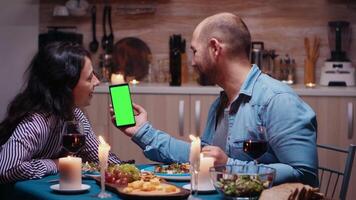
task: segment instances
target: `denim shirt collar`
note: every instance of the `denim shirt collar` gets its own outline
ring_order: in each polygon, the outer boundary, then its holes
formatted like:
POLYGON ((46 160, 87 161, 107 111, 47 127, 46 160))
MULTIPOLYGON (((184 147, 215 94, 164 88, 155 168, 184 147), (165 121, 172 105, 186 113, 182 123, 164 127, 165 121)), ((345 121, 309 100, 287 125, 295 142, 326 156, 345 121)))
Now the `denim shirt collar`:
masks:
MULTIPOLYGON (((257 65, 253 64, 247 76, 240 89, 238 96, 231 105, 230 113, 236 113, 241 102, 241 101, 250 99, 252 95, 253 88, 257 80, 261 73, 261 71, 258 67, 257 65)), ((220 94, 220 98, 221 102, 219 107, 224 105, 227 100, 227 96, 225 91, 222 91, 220 94)), ((222 111, 219 109, 218 109, 218 110, 222 111)))
POLYGON ((253 88, 256 82, 258 77, 260 76, 261 72, 257 65, 253 64, 253 65, 248 74, 240 89, 239 94, 244 94, 248 96, 252 96, 252 94, 253 88))

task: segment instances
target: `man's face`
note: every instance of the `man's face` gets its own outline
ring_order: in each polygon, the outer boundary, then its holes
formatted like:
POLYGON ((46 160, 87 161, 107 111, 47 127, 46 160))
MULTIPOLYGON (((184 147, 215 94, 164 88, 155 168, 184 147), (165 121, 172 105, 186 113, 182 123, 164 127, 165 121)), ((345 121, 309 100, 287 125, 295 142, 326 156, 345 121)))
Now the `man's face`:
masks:
POLYGON ((207 43, 205 43, 197 38, 197 34, 195 30, 191 42, 191 50, 193 51, 192 62, 192 67, 196 69, 199 74, 206 76, 209 80, 213 81, 214 75, 214 71, 215 67, 213 64, 211 56, 208 49, 209 48, 207 43))
POLYGON ((96 76, 94 75, 93 70, 92 63, 89 58, 85 58, 85 63, 83 68, 82 68, 79 80, 76 86, 74 87, 73 92, 74 102, 77 107, 84 107, 90 105, 90 101, 93 95, 94 89, 100 82, 96 76))

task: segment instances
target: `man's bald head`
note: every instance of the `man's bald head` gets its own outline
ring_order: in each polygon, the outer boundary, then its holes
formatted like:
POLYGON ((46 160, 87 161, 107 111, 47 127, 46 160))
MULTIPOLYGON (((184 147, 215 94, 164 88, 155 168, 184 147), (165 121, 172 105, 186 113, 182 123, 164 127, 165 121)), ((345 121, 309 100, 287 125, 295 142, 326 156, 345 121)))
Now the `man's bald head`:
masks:
POLYGON ((244 54, 249 57, 251 41, 251 37, 249 31, 247 27, 240 17, 230 13, 220 13, 209 17, 203 20, 197 27, 194 32, 194 35, 199 42, 206 43, 212 38, 216 38, 219 41, 223 43, 227 46, 228 52, 231 56, 234 56, 244 54))

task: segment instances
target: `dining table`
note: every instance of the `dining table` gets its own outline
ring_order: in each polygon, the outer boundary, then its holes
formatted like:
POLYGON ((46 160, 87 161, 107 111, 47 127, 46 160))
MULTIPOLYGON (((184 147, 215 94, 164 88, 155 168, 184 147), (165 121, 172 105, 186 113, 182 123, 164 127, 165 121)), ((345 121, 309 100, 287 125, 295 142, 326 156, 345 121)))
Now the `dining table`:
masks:
MULTIPOLYGON (((76 193, 70 194, 54 192, 49 186, 59 183, 59 174, 55 175, 51 175, 38 179, 26 180, 17 182, 13 185, 11 197, 13 199, 26 199, 30 200, 35 199, 58 200, 72 199, 79 200, 90 200, 99 199, 97 196, 100 191, 100 186, 94 179, 90 178, 83 178, 82 183, 90 186, 90 189, 84 192, 80 193, 76 193)), ((215 191, 213 192, 200 194, 196 195, 197 199, 212 200, 216 200, 223 199, 223 196, 215 191)), ((108 191, 112 196, 106 200, 116 199, 114 200, 121 199, 120 195, 112 190, 108 189, 108 191)), ((184 181, 168 181, 168 182, 177 186, 181 187, 190 182, 184 181)), ((141 169, 149 165, 139 165, 138 168, 141 169)))

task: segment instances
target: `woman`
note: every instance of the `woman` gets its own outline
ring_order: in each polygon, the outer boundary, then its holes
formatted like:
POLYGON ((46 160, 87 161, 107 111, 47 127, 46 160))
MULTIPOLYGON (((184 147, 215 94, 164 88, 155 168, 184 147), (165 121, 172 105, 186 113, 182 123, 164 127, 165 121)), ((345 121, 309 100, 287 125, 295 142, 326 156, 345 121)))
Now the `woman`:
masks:
MULTIPOLYGON (((64 42, 53 43, 40 50, 35 56, 26 72, 28 77, 27 83, 24 90, 16 96, 9 106, 7 116, 0 125, 0 183, 7 183, 25 179, 29 179, 40 178, 46 175, 57 173, 58 158, 64 155, 61 144, 61 131, 64 121, 73 120, 82 122, 84 127, 84 133, 86 136, 86 144, 78 154, 85 161, 98 162, 98 142, 87 119, 81 109, 90 104, 94 89, 100 82, 93 72, 93 69, 89 54, 84 48, 78 45, 64 42)), ((120 163, 120 161, 115 155, 110 154, 109 161, 113 163, 120 163)))

